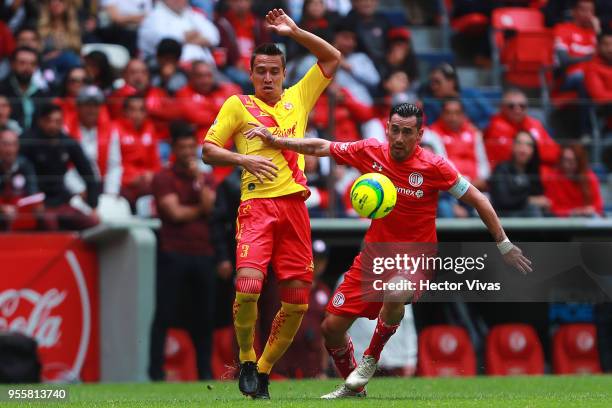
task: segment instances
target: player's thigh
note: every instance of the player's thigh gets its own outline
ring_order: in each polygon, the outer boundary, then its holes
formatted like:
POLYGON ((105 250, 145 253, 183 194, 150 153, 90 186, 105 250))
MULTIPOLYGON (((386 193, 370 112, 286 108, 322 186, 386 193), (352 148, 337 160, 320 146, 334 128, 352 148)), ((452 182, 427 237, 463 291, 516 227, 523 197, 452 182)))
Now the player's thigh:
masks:
POLYGON ((279 281, 297 280, 311 284, 313 275, 313 264, 310 220, 304 201, 298 197, 280 199, 279 210, 281 214, 281 221, 277 224, 272 259, 272 265, 279 281))
MULTIPOLYGON (((236 234, 236 266, 239 276, 241 276, 241 269, 255 269, 265 275, 272 255, 275 233, 274 228, 277 221, 276 217, 269 205, 270 200, 264 199, 253 199, 242 202, 239 208, 238 212, 236 234)), ((248 272, 242 271, 242 276, 246 276, 248 272)))

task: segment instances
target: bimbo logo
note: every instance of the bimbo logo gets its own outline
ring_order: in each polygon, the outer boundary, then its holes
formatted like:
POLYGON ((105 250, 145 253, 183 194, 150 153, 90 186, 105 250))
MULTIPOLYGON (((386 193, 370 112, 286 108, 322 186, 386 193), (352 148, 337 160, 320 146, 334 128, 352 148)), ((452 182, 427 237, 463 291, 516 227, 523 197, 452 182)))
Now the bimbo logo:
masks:
POLYGON ((295 129, 296 131, 296 124, 295 124, 290 128, 285 129, 275 128, 273 135, 280 137, 295 137, 296 134, 295 129))

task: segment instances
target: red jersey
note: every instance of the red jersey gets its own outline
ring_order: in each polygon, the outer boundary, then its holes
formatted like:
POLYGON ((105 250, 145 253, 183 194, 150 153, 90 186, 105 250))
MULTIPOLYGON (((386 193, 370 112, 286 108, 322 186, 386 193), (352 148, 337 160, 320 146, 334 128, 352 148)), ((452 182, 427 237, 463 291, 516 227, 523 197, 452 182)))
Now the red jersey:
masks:
POLYGON ((440 138, 444 145, 448 158, 462 175, 466 177, 470 180, 475 180, 481 178, 479 174, 479 158, 477 152, 477 147, 481 137, 477 128, 467 120, 466 120, 458 131, 454 131, 449 128, 439 119, 430 126, 430 130, 436 133, 440 138))
POLYGON ((584 196, 581 183, 568 179, 562 171, 558 168, 546 169, 542 169, 542 181, 546 196, 550 199, 552 205, 551 210, 554 215, 561 217, 566 217, 570 215, 572 210, 590 205, 594 207, 597 213, 603 215, 603 200, 601 195, 599 183, 595 174, 590 169, 586 176, 590 191, 591 197, 591 202, 587 202, 584 196))
POLYGON ((365 236, 365 241, 370 243, 401 242, 431 243, 437 241, 435 220, 438 202, 438 192, 448 190, 456 184, 459 179, 459 172, 445 159, 417 146, 411 156, 401 163, 391 159, 388 142, 383 144, 373 138, 361 141, 350 143, 333 142, 330 148, 332 157, 340 164, 346 164, 354 167, 363 173, 378 172, 387 176, 394 184, 397 190, 397 202, 393 211, 383 218, 373 220, 365 236))
POLYGON ((590 97, 597 103, 608 103, 612 102, 612 64, 607 63, 599 56, 585 64, 585 86, 590 97))
POLYGON ((560 149, 557 143, 553 140, 539 120, 528 116, 520 123, 516 124, 508 121, 500 112, 492 117, 484 136, 484 142, 488 159, 492 169, 501 162, 510 160, 512 153, 512 144, 517 133, 522 130, 527 131, 535 138, 542 165, 555 165, 558 161, 560 153, 560 149))
MULTIPOLYGON (((106 176, 107 170, 110 144, 113 127, 109 117, 108 112, 105 107, 99 113, 96 127, 97 129, 97 162, 98 168, 102 177, 106 176)), ((81 127, 78 118, 78 113, 73 116, 70 116, 64 120, 64 127, 67 133, 76 140, 81 141, 81 127)))
MULTIPOLYGON (((595 53, 597 41, 595 31, 591 28, 587 28, 581 27, 571 22, 557 24, 554 28, 555 49, 567 52, 570 57, 586 57, 595 53)), ((577 71, 582 70, 584 63, 579 63, 568 67, 567 72, 570 73, 577 71)))
POLYGON ((122 182, 123 186, 129 184, 136 178, 148 171, 153 172, 157 172, 161 167, 154 127, 153 122, 146 120, 141 130, 136 130, 129 121, 125 119, 121 119, 115 122, 115 129, 118 133, 121 147, 122 167, 123 167, 122 182))

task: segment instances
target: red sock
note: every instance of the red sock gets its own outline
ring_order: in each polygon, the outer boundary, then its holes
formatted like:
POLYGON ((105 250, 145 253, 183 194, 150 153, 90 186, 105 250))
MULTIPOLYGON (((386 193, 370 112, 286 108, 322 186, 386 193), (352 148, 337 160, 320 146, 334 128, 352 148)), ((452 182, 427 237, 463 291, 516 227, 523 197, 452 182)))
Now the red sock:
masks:
POLYGON ((379 315, 377 322, 377 324, 368 349, 364 353, 364 355, 368 355, 374 357, 377 362, 380 358, 380 355, 386 343, 389 339, 396 331, 400 324, 392 325, 387 325, 379 315))
POLYGON ((331 356, 338 371, 345 380, 352 371, 353 371, 357 364, 354 355, 354 350, 352 341, 349 336, 345 345, 341 347, 337 348, 330 348, 326 346, 328 352, 331 356))

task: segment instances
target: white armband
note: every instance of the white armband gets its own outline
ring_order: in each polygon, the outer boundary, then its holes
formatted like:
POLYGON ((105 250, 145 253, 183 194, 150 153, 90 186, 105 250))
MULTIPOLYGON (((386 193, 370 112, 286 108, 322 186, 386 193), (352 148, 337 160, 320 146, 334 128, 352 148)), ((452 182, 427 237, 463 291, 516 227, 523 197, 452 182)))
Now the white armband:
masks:
POLYGON ((503 256, 512 250, 514 246, 511 241, 507 238, 502 241, 496 244, 498 249, 503 256))
POLYGON ((461 176, 460 175, 457 181, 448 191, 451 195, 457 199, 460 199, 468 190, 471 184, 468 180, 461 176))

